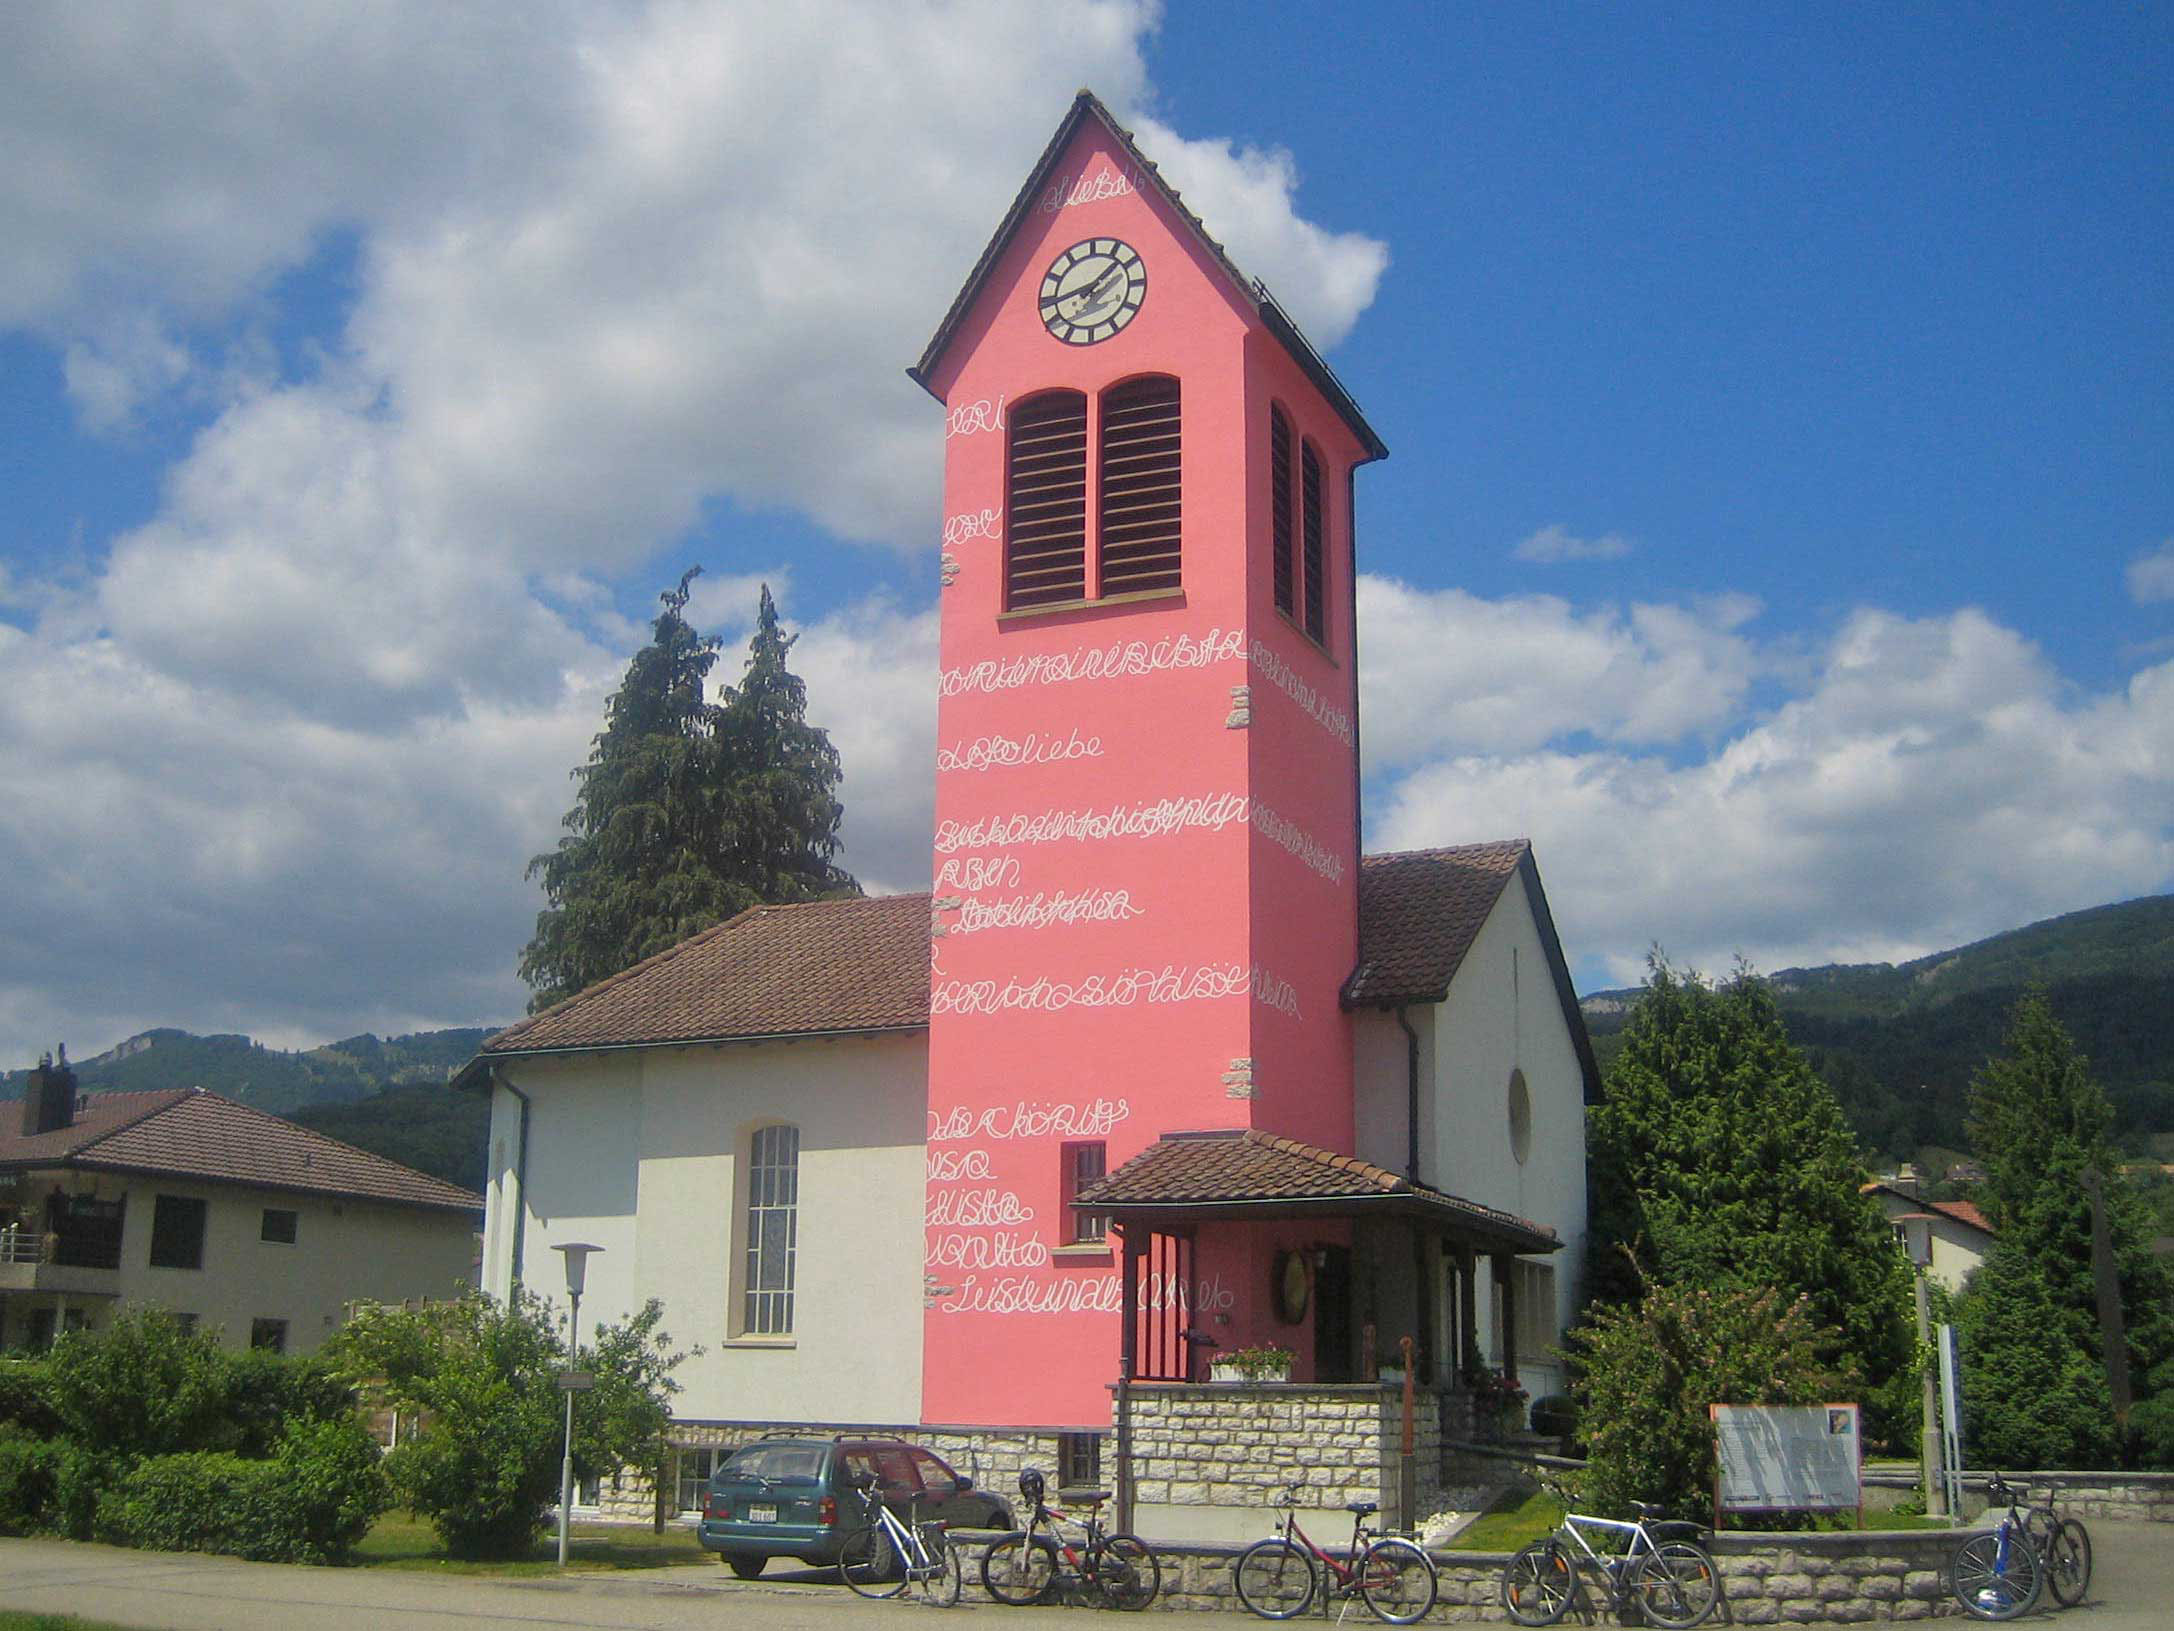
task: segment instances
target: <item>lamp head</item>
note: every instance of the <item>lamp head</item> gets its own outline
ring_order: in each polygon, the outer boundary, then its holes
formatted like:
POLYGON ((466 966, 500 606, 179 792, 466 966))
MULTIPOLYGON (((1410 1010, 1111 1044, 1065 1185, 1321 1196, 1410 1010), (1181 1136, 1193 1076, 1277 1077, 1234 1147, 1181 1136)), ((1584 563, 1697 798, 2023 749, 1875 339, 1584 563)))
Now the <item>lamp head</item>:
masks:
POLYGON ((587 1243, 564 1243, 553 1246, 553 1250, 563 1253, 567 1288, 571 1296, 578 1298, 584 1293, 586 1262, 590 1255, 605 1250, 599 1246, 587 1243))

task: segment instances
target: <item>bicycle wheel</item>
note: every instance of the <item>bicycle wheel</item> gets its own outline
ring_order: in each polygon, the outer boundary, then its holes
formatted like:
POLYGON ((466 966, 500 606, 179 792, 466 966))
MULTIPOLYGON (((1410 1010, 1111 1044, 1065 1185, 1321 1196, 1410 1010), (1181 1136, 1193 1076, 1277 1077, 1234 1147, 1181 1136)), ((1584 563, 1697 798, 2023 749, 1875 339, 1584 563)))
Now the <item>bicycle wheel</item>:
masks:
POLYGON ((2092 1571, 2092 1546, 2087 1530, 2077 1519, 2061 1519, 2051 1544, 2044 1554, 2046 1587, 2062 1607, 2073 1607, 2082 1601, 2088 1589, 2092 1571))
POLYGON ((1356 1588, 1369 1610, 1384 1622, 1402 1625, 1420 1620, 1434 1607, 1440 1586, 1435 1567, 1423 1549, 1407 1539, 1383 1536, 1369 1544, 1359 1558, 1356 1588))
POLYGON ((1641 1561, 1631 1580, 1631 1593, 1638 1602, 1647 1622, 1666 1631, 1689 1631, 1713 1614, 1719 1599, 1718 1571, 1712 1557, 1697 1545, 1684 1541, 1661 1542, 1641 1561))
POLYGON ((1966 1612, 1985 1620, 2008 1620, 2029 1612, 2037 1603, 2043 1586, 2043 1572, 2036 1552, 2019 1532, 2004 1538, 1996 1532, 1971 1536, 1955 1552, 1952 1568, 1953 1595, 1966 1612))
POLYGON ((894 1597, 900 1594, 908 1583, 907 1572, 887 1527, 880 1524, 864 1524, 848 1534, 841 1548, 839 1574, 844 1583, 858 1595, 878 1599, 894 1597))
POLYGON ((1552 1626, 1564 1618, 1577 1592, 1577 1573, 1573 1559, 1559 1542, 1551 1539, 1530 1544, 1517 1553, 1505 1567, 1499 1586, 1500 1603, 1512 1619, 1521 1625, 1539 1627, 1552 1626))
POLYGON ((992 1543, 983 1554, 980 1571, 984 1588, 995 1601, 1022 1607, 1040 1602, 1049 1591, 1056 1574, 1055 1548, 1039 1537, 1031 1537, 1025 1532, 1013 1532, 992 1543))
POLYGON ((910 1572, 920 1597, 935 1606, 950 1607, 959 1602, 963 1587, 963 1569, 956 1549, 948 1540, 941 1525, 929 1525, 922 1528, 919 1539, 928 1559, 927 1563, 917 1563, 910 1572))
POLYGON ((1288 1620, 1304 1613, 1312 1602, 1318 1585, 1313 1561, 1292 1542, 1280 1538, 1260 1541, 1241 1554, 1234 1567, 1235 1587, 1242 1604, 1253 1614, 1269 1620, 1288 1620))
POLYGON ((1160 1565, 1157 1556, 1141 1539, 1126 1532, 1106 1536, 1089 1554, 1088 1569, 1110 1607, 1122 1610, 1140 1610, 1150 1605, 1160 1590, 1160 1565))

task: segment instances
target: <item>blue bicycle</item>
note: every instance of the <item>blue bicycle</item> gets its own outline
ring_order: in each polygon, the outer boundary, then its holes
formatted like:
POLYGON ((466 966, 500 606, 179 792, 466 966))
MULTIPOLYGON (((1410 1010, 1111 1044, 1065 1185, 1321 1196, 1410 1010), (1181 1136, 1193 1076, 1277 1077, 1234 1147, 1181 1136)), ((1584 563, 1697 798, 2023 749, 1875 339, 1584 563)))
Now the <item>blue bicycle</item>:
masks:
POLYGON ((1953 1596, 1968 1614, 1986 1620, 2009 1620, 2030 1612, 2037 1605, 2045 1583, 2045 1564, 2027 1534, 2025 1520, 2017 1505, 2020 1493, 1996 1474, 1988 1484, 1989 1514, 1995 1507, 2007 1507, 1991 1532, 1970 1536, 1956 1551, 1951 1571, 1953 1596))

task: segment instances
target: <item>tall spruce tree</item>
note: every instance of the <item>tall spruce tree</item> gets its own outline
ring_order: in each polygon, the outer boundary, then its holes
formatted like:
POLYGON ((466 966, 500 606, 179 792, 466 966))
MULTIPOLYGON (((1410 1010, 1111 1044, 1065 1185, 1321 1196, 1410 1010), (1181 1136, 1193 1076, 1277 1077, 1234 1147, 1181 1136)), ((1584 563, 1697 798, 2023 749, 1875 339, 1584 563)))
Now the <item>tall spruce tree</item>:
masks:
MULTIPOLYGON (((1968 1134, 1986 1177, 1976 1194, 1996 1234, 1996 1246, 1963 1298, 1957 1320, 1965 1345, 1969 1434, 1980 1455, 2044 1466, 2105 1466, 2118 1452, 2094 1269, 2091 1183, 2099 1185, 2117 1278, 2129 1372, 2138 1396, 2174 1384, 2174 1316, 2169 1313, 2170 1276, 2152 1251, 2147 1209, 2117 1168, 2110 1138, 2110 1105, 2042 992, 2032 991, 2017 1002, 2000 1052, 1974 1078, 1968 1134)), ((2162 1402, 2140 1425, 2167 1413, 2162 1402)))
POLYGON ((547 901, 519 965, 535 1012, 753 905, 859 893, 855 880, 834 864, 842 809, 835 795, 842 767, 824 732, 806 723, 804 686, 784 665, 794 638, 783 635, 769 590, 763 587, 745 678, 717 704, 707 698, 707 684, 721 642, 698 634, 684 617, 695 567, 663 594, 651 641, 632 660, 586 763, 572 773, 579 789, 558 847, 529 861, 527 876, 541 880, 547 901))
POLYGON ((1805 1298, 1808 1324, 1838 1333, 1821 1360, 1866 1385, 1877 1428, 1902 1412, 1913 1371, 1909 1271, 1876 1204, 1862 1193, 1863 1169, 1844 1113, 1787 1035, 1768 984, 1745 971, 1715 987, 1656 958, 1587 1127, 1592 1209, 1588 1287, 1597 1302, 1635 1303, 1642 1290, 1618 1247, 1632 1243, 1652 1285, 1779 1292, 1805 1298))

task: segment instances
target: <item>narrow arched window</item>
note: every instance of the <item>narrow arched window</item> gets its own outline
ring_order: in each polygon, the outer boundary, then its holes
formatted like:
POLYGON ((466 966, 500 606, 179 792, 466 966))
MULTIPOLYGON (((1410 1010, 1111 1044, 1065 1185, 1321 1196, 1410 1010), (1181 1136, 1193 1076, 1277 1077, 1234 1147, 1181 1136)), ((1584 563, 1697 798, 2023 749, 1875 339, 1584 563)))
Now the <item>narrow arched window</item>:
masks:
POLYGON ((1296 615, 1293 513, 1291 490, 1292 456, 1290 423, 1280 409, 1272 407, 1270 425, 1270 507, 1273 591, 1275 608, 1289 615, 1296 615))
POLYGON ((742 1332, 747 1335, 786 1335, 793 1330, 793 1296, 797 1233, 797 1193, 800 1135, 796 1126, 781 1124, 756 1128, 750 1139, 742 1307, 742 1332))
POLYGON ((1325 643, 1325 534, 1322 466, 1315 446, 1309 441, 1302 445, 1301 482, 1303 628, 1316 642, 1325 643))
POLYGON ((1158 374, 1131 380, 1108 390, 1101 398, 1098 523, 1100 595, 1105 596, 1181 587, 1181 424, 1179 380, 1158 374))
POLYGON ((1023 400, 1012 407, 1008 426, 1005 573, 1005 605, 1012 610, 1079 600, 1086 597, 1086 518, 1087 398, 1077 391, 1051 391, 1023 400))

